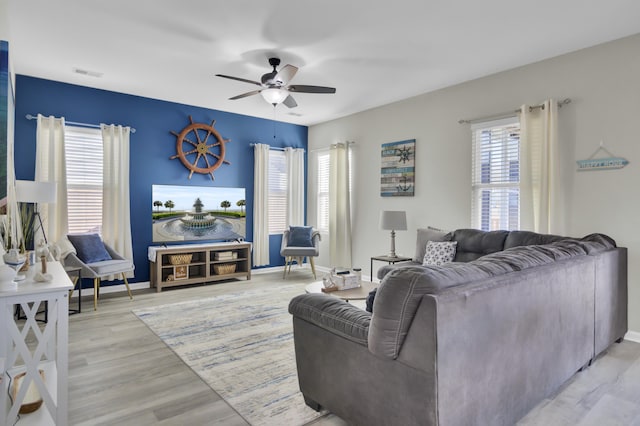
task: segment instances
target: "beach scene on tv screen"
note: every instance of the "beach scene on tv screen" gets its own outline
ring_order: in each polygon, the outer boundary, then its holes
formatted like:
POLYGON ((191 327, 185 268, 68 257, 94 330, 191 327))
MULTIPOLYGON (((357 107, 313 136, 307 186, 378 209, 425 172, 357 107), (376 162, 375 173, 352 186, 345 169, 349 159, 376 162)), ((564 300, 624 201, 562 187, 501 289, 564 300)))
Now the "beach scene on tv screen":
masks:
POLYGON ((164 185, 152 185, 152 199, 153 209, 152 214, 153 242, 164 242, 226 240, 246 239, 246 215, 245 188, 186 186, 164 185))

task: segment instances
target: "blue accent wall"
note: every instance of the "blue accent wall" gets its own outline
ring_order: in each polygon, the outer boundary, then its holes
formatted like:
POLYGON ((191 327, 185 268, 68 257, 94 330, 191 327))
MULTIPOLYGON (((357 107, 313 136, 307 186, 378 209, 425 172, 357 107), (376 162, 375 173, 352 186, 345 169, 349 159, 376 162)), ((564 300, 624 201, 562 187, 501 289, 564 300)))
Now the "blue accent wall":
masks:
MULTIPOLYGON (((12 107, 13 109, 13 101, 10 88, 9 55, 9 46, 7 41, 0 40, 0 201, 3 206, 7 205, 7 152, 9 144, 9 121, 10 123, 9 114, 12 107)), ((4 210, 3 214, 6 214, 6 207, 2 207, 0 207, 1 210, 4 210)))
MULTIPOLYGON (((97 124, 101 123, 126 125, 137 129, 130 137, 130 194, 132 237, 136 270, 133 282, 149 280, 149 263, 147 257, 147 247, 152 244, 151 216, 153 207, 151 190, 153 184, 233 187, 246 187, 247 241, 253 241, 253 150, 250 143, 266 143, 275 147, 294 147, 307 149, 308 133, 307 127, 198 107, 30 77, 18 74, 16 81, 15 166, 17 179, 33 180, 35 171, 36 121, 25 119, 26 114, 62 117, 67 121, 97 124), (170 131, 180 132, 189 122, 190 114, 195 122, 211 123, 215 118, 215 129, 227 140, 225 158, 231 165, 223 165, 214 172, 215 182, 209 175, 196 174, 189 180, 189 172, 178 159, 170 160, 171 156, 176 154, 176 138, 170 131), (276 136, 274 140, 274 122, 276 136)), ((282 235, 271 235, 270 240, 270 266, 284 265, 283 260, 279 253, 282 235)))

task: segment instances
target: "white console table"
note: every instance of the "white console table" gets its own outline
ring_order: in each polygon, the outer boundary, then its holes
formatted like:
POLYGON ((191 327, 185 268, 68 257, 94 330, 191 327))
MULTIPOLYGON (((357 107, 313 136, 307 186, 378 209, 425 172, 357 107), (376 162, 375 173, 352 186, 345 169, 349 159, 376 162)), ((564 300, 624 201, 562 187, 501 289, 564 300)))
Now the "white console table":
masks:
POLYGON ((2 373, 0 385, 0 425, 14 425, 19 418, 17 425, 55 425, 66 426, 68 422, 68 306, 69 292, 73 287, 71 282, 62 265, 58 262, 48 262, 46 271, 54 276, 51 282, 35 282, 33 277, 39 265, 32 267, 25 280, 18 283, 17 290, 9 291, 0 291, 0 372, 2 373), (28 387, 33 380, 43 400, 43 405, 32 413, 18 415, 28 387), (9 398, 9 387, 15 377, 22 372, 26 372, 15 401, 9 398), (44 306, 47 301, 48 323, 40 325, 36 322, 36 315, 40 307, 44 306), (14 315, 14 308, 18 304, 26 316, 26 320, 16 321, 14 315), (29 348, 26 343, 27 335, 35 336, 37 344, 34 348, 29 348), (39 370, 43 370, 45 379, 40 378, 39 370))

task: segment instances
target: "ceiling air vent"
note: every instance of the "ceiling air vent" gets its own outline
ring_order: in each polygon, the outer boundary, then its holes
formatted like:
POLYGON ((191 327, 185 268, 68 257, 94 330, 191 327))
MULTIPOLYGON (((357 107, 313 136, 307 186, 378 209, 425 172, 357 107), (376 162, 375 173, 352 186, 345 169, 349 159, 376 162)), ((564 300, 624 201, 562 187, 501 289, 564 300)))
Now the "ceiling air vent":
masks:
POLYGON ((77 68, 73 68, 73 72, 77 74, 88 76, 92 77, 99 78, 103 76, 103 73, 77 68))

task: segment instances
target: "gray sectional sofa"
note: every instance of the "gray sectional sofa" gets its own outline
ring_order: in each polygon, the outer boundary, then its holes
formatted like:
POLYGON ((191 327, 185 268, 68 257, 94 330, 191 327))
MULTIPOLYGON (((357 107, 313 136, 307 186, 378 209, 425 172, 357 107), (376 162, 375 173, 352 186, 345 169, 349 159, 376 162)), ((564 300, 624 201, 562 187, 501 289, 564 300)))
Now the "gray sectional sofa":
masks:
MULTIPOLYGON (((299 384, 307 405, 317 409, 324 407, 353 425, 510 425, 516 422, 614 342, 622 339, 627 330, 627 252, 607 236, 595 234, 579 239, 517 231, 486 232, 464 229, 431 237, 458 241, 455 261, 438 267, 406 264, 384 269, 371 314, 327 294, 307 294, 295 297, 290 303, 289 311, 293 316, 294 337, 299 384)), ((419 235, 418 251, 424 237, 419 235)))

